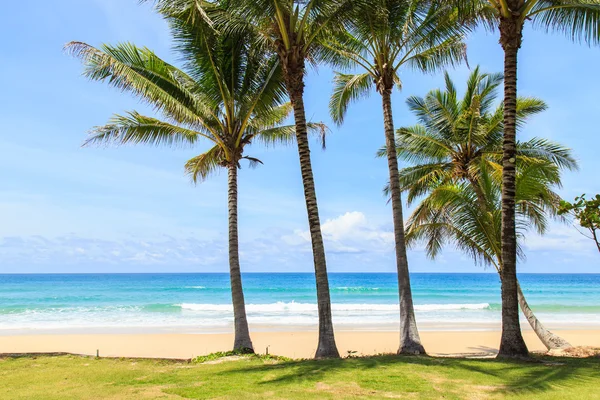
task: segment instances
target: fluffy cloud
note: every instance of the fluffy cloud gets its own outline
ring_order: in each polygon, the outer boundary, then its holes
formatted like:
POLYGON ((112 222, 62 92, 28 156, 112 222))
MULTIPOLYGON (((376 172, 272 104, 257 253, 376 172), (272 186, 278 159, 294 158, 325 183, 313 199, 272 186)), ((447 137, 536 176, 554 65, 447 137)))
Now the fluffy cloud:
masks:
MULTIPOLYGON (((367 217, 362 212, 355 211, 348 212, 336 218, 326 220, 321 227, 326 247, 329 252, 342 253, 363 253, 368 252, 383 253, 393 251, 394 241, 393 231, 387 230, 368 221, 367 217)), ((288 244, 298 244, 304 242, 310 242, 310 231, 296 231, 296 235, 291 237, 287 236, 285 239, 288 244)))

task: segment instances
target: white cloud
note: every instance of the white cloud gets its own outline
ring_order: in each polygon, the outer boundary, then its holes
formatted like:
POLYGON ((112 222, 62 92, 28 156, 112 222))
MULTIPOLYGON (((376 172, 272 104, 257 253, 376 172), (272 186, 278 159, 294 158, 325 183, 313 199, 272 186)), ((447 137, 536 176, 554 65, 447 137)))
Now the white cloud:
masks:
MULTIPOLYGON (((393 251, 394 241, 394 237, 393 232, 385 229, 370 222, 363 212, 354 211, 348 212, 336 218, 326 220, 321 226, 326 248, 327 251, 339 253, 355 253, 372 252, 381 253, 393 251)), ((310 242, 310 231, 295 231, 295 237, 285 237, 284 240, 289 244, 293 244, 300 243, 300 238, 305 242, 310 242)))
MULTIPOLYGON (((189 232, 181 232, 178 236, 158 235, 150 233, 145 235, 110 237, 96 237, 80 233, 49 236, 45 235, 6 235, 0 238, 0 259, 4 265, 20 266, 25 265, 106 265, 109 269, 119 265, 130 266, 155 265, 183 267, 206 266, 220 270, 227 270, 227 235, 189 236, 189 232)), ((361 258, 389 253, 393 253, 393 233, 371 224, 363 213, 354 211, 346 213, 336 218, 325 221, 322 226, 322 230, 327 252, 337 255, 353 255, 361 258)), ((259 268, 270 263, 290 267, 302 266, 310 269, 310 236, 308 231, 273 228, 264 230, 256 237, 250 238, 241 236, 240 241, 240 250, 242 261, 247 265, 259 268)))
POLYGON ((126 265, 201 266, 211 265, 220 266, 226 266, 226 242, 219 240, 200 240, 192 238, 185 238, 175 239, 167 236, 151 239, 132 238, 121 240, 105 240, 68 235, 50 239, 35 237, 7 237, 0 239, 0 257, 4 265, 19 267, 37 265, 83 266, 93 264, 102 265, 110 269, 116 265, 126 265))
POLYGON ((573 252, 586 252, 593 249, 593 245, 592 241, 583 235, 573 226, 556 223, 553 223, 544 236, 536 235, 527 235, 524 241, 525 248, 532 251, 573 252))

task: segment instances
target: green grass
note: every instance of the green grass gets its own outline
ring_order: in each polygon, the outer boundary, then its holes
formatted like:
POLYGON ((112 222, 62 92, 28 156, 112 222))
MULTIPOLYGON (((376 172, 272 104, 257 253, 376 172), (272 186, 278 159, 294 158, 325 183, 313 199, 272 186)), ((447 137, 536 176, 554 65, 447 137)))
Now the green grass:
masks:
POLYGON ((446 359, 386 356, 318 361, 297 361, 241 356, 238 360, 218 363, 182 363, 150 360, 100 359, 71 356, 0 359, 0 399, 179 399, 359 399, 419 398, 428 399, 600 399, 600 359, 560 359, 544 358, 534 362, 514 362, 487 360, 446 359))

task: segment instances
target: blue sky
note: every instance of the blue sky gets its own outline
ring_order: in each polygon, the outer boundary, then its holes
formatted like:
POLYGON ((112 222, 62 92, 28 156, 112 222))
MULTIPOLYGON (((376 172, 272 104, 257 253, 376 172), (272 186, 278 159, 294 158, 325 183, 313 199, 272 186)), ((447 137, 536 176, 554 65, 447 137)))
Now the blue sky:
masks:
MULTIPOLYGON (((61 52, 64 44, 74 39, 94 45, 127 41, 150 48, 176 65, 178 58, 171 50, 168 28, 147 4, 139 5, 137 0, 56 0, 49 2, 32 0, 4 5, 0 20, 0 88, 0 121, 0 272, 227 272, 227 222, 225 173, 218 174, 195 188, 183 174, 184 161, 206 148, 180 149, 141 147, 81 149, 80 145, 91 127, 105 123, 112 114, 134 109, 146 113, 152 112, 132 96, 81 77, 81 63, 61 52)), ((394 272, 391 211, 381 192, 387 176, 386 162, 373 156, 383 142, 380 98, 375 94, 351 107, 344 126, 337 128, 330 122, 327 109, 332 77, 331 69, 322 67, 308 75, 305 102, 309 119, 326 122, 333 128, 326 152, 313 145, 313 164, 330 271, 394 272)), ((596 79, 600 49, 570 43, 561 37, 527 30, 520 60, 520 94, 541 97, 551 108, 534 119, 521 133, 522 139, 539 135, 572 147, 582 170, 565 174, 562 195, 570 199, 582 193, 600 193, 597 158, 600 80, 596 79)), ((244 271, 311 272, 312 264, 302 186, 295 147, 268 149, 256 147, 247 153, 260 158, 266 164, 254 170, 243 168, 240 173, 240 231, 242 267, 244 271)), ((544 238, 530 234, 525 245, 528 259, 519 266, 521 272, 600 272, 600 257, 592 243, 572 227, 555 223, 544 238)), ((428 260, 421 248, 409 253, 411 272, 479 272, 483 269, 449 246, 437 261, 428 260)), ((395 126, 413 124, 405 103, 406 96, 423 94, 442 85, 442 75, 426 76, 407 70, 401 72, 405 90, 393 94, 395 126)), ((479 32, 468 40, 470 66, 480 64, 485 72, 502 71, 502 52, 495 35, 479 32)), ((470 72, 466 65, 450 72, 460 88, 470 72)))

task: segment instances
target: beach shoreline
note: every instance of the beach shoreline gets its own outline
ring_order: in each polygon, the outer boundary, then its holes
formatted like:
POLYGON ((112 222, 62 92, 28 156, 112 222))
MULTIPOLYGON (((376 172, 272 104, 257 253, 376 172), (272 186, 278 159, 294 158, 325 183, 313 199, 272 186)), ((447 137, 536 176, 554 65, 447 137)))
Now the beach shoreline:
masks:
MULTIPOLYGON (((14 328, 0 327, 0 337, 21 336, 68 335, 169 335, 225 335, 233 333, 233 324, 229 323, 220 327, 180 325, 129 326, 125 323, 120 326, 79 326, 66 324, 62 326, 54 324, 48 327, 24 328, 26 327, 14 328)), ((454 324, 446 321, 436 323, 428 321, 419 323, 419 332, 499 332, 501 328, 501 321, 485 321, 481 322, 457 320, 454 324)), ((297 325, 283 322, 278 324, 263 324, 250 321, 249 326, 252 333, 287 333, 291 332, 308 333, 318 331, 317 323, 297 325)), ((395 321, 384 324, 362 324, 358 320, 355 324, 343 323, 334 323, 335 332, 357 332, 367 333, 371 332, 392 333, 398 331, 399 322, 395 321)), ((588 324, 578 323, 568 323, 552 321, 546 327, 552 331, 559 333, 565 331, 600 331, 600 323, 593 321, 588 324)), ((520 318, 521 329, 525 332, 533 330, 525 318, 520 318)))
MULTIPOLYGON (((6 336, 0 336, 0 353, 52 353, 61 352, 95 356, 98 352, 101 357, 164 358, 185 359, 217 352, 230 350, 233 342, 233 334, 184 334, 178 333, 156 334, 45 334, 6 336)), ((421 331, 421 339, 429 355, 455 357, 465 356, 478 357, 495 356, 500 340, 500 331, 421 331)), ((298 331, 272 332, 253 332, 252 337, 256 353, 266 353, 293 358, 312 358, 317 344, 317 331, 298 331)), ((386 353, 394 353, 398 346, 398 332, 356 331, 343 330, 336 332, 336 341, 341 355, 365 356, 386 353)), ((574 346, 583 346, 600 347, 600 330, 566 330, 557 332, 574 346)), ((532 331, 524 330, 523 334, 530 351, 545 351, 544 347, 532 331)))

